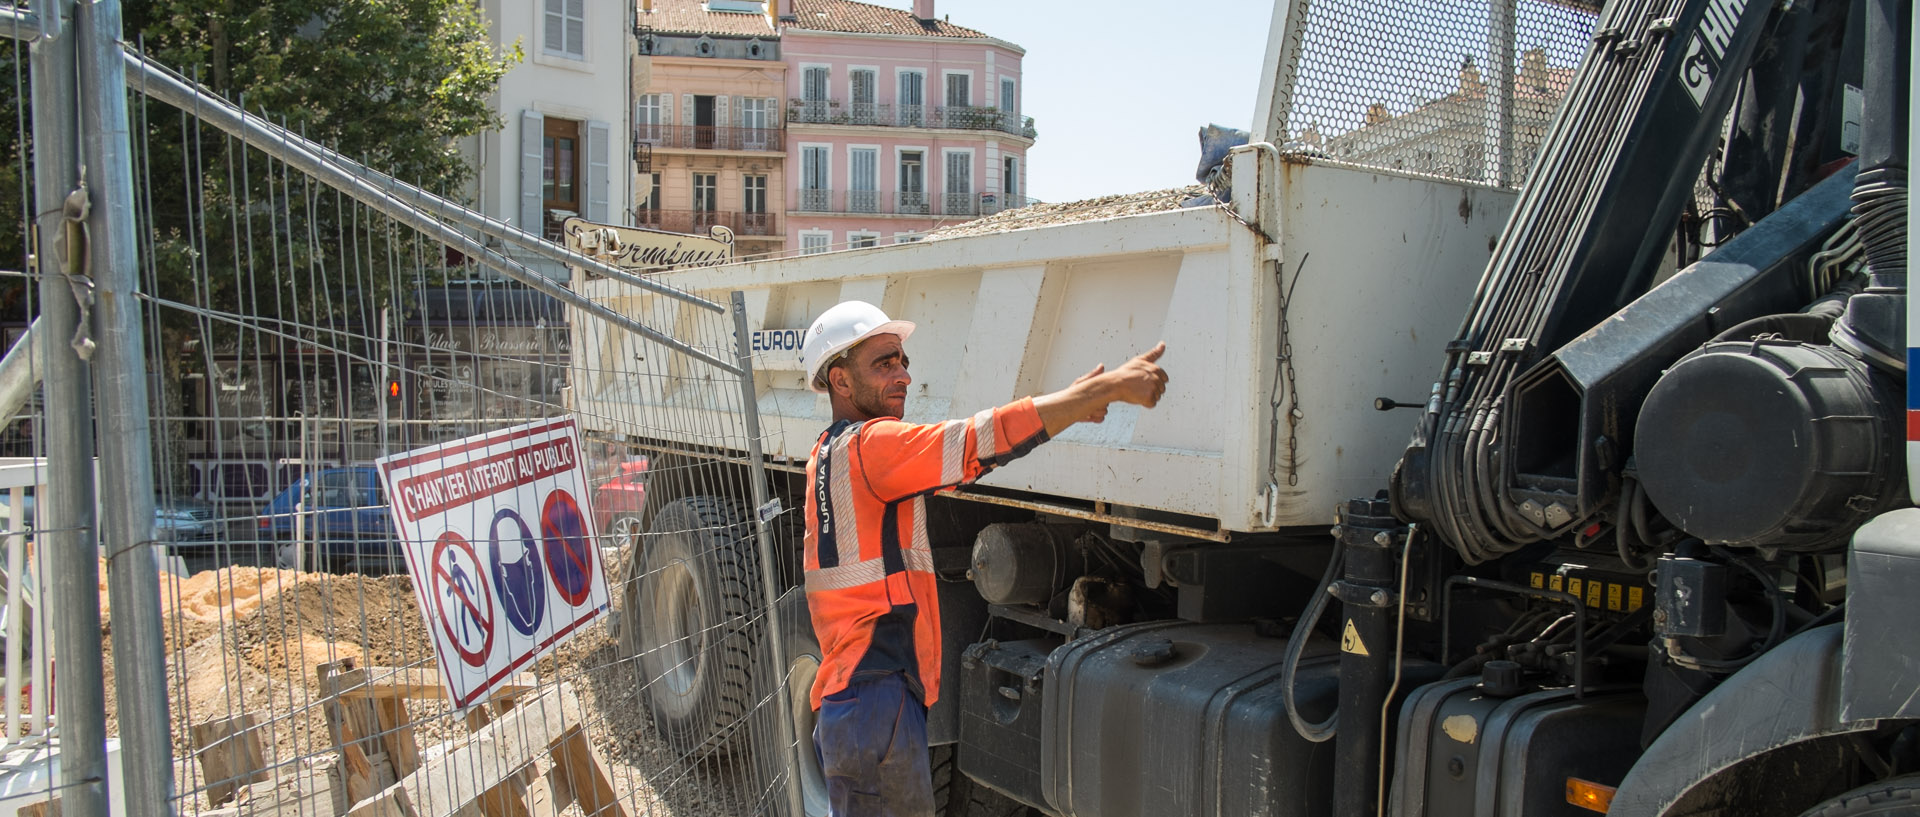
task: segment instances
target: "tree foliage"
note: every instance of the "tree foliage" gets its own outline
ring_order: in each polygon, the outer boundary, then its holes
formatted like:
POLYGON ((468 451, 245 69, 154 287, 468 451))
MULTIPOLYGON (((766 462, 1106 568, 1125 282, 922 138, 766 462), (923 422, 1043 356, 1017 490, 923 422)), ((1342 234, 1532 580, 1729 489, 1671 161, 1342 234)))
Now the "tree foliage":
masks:
MULTIPOLYGON (((491 45, 486 21, 471 0, 135 0, 127 5, 127 27, 150 56, 253 112, 383 172, 456 199, 473 172, 458 141, 502 126, 490 99, 504 73, 521 58, 516 44, 503 52, 491 45)), ((135 100, 146 107, 134 123, 150 205, 146 222, 160 297, 259 318, 282 318, 310 325, 352 326, 365 319, 368 306, 422 282, 422 268, 437 268, 442 249, 315 183, 162 102, 135 100)))

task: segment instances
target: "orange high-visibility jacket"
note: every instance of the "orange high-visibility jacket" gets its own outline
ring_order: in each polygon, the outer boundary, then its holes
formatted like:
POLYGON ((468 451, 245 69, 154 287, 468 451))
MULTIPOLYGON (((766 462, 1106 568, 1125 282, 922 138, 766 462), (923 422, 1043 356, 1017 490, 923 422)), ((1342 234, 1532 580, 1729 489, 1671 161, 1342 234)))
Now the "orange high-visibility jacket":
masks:
POLYGON ((941 636, 936 580, 926 525, 925 498, 934 492, 976 480, 992 469, 1023 455, 1048 438, 1031 398, 1002 407, 983 411, 968 419, 921 425, 884 417, 861 423, 837 422, 819 437, 808 466, 804 551, 805 587, 815 632, 822 649, 822 663, 811 691, 812 707, 819 710, 822 698, 846 688, 856 671, 901 671, 927 706, 936 702, 940 682, 941 636))

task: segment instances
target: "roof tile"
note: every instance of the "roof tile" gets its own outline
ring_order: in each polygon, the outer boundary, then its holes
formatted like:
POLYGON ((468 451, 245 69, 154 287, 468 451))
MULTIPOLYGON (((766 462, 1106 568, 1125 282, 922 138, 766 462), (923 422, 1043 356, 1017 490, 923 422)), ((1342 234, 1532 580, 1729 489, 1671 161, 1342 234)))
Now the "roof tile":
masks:
POLYGON ((984 33, 947 22, 943 19, 920 20, 907 11, 848 0, 793 0, 795 19, 786 25, 792 28, 813 31, 977 39, 988 37, 984 33))
POLYGON ((652 0, 652 12, 640 11, 636 2, 638 25, 650 27, 657 33, 707 34, 721 36, 763 37, 772 38, 776 35, 764 14, 707 11, 703 0, 652 0))

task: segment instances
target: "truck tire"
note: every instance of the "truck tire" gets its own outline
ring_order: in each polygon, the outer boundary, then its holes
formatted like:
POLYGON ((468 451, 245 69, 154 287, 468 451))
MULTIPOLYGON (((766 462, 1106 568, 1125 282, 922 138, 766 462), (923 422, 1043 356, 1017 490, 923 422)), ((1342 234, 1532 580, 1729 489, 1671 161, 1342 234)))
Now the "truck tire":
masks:
POLYGON ((1829 800, 1803 813, 1801 817, 1892 817, 1899 815, 1906 817, 1920 813, 1920 774, 1908 774, 1860 787, 1829 800))
POLYGON ((697 495, 669 503, 656 514, 640 550, 630 559, 630 578, 623 607, 622 646, 628 657, 637 658, 644 695, 654 722, 667 744, 682 756, 725 752, 753 706, 752 665, 763 637, 755 614, 761 598, 757 553, 745 512, 733 501, 697 495))
POLYGON ((1038 812, 970 778, 959 769, 956 747, 951 745, 932 747, 930 762, 933 778, 937 817, 1027 817, 1038 812))

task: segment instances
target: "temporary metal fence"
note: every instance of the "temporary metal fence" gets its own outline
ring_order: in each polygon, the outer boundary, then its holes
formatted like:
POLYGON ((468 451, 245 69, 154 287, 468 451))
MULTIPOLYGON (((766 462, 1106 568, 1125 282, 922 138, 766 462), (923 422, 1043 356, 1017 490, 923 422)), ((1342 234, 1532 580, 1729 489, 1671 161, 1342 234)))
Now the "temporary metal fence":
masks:
POLYGON ((40 318, 30 364, 0 364, 0 404, 23 369, 42 397, 4 405, 22 460, 0 463, 4 526, 6 755, 0 771, 19 785, 34 759, 58 752, 63 768, 9 789, 80 814, 800 814, 792 698, 774 605, 795 551, 792 516, 768 496, 742 302, 720 303, 669 288, 456 205, 446 196, 384 176, 122 48, 116 3, 0 10, 0 33, 13 33, 14 170, 19 224, 39 213, 38 243, 0 244, 21 265, 0 323, 40 318), (610 308, 508 257, 501 246, 625 283, 645 297, 610 308), (574 405, 572 384, 590 380, 674 399, 574 405))
POLYGON ((1283 32, 1280 133, 1268 135, 1275 144, 1355 164, 1514 187, 1522 183, 1592 36, 1599 3, 1582 0, 1466 0, 1440 3, 1418 0, 1290 0, 1275 7, 1283 32))

